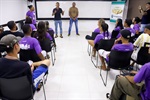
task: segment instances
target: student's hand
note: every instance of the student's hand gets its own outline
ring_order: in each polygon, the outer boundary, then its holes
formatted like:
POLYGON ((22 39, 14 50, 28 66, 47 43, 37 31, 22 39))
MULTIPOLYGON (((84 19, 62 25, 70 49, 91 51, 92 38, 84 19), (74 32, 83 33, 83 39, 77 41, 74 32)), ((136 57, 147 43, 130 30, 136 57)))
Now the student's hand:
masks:
POLYGON ((55 15, 57 12, 57 10, 55 10, 54 13, 55 15))
POLYGON ((119 44, 118 43, 121 39, 121 37, 119 38, 116 40, 115 39, 115 44, 119 44))
POLYGON ((33 73, 34 69, 34 66, 32 64, 31 66, 31 70, 33 73))
POLYGON ((132 71, 129 73, 137 74, 137 71, 132 71))
POLYGON ((142 10, 142 7, 140 6, 137 8, 140 10, 142 10))

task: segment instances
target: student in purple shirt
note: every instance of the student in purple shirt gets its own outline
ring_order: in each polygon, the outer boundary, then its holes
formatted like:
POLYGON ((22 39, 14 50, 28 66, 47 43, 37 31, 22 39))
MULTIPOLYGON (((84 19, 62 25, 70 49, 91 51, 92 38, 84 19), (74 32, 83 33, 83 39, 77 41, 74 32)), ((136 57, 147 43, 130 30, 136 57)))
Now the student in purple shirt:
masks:
MULTIPOLYGON (((127 19, 124 21, 124 25, 125 29, 129 30, 131 32, 131 36, 132 38, 135 34, 135 30, 131 28, 132 20, 131 19, 127 19)), ((119 33, 117 37, 118 38, 119 38, 121 34, 119 33)))
MULTIPOLYGON (((113 45, 112 50, 121 51, 125 51, 123 52, 129 51, 133 51, 133 47, 134 48, 132 43, 129 43, 129 39, 131 38, 131 32, 129 30, 125 29, 121 30, 120 34, 121 34, 120 38, 118 38, 115 42, 114 47, 113 45), (118 44, 119 41, 123 42, 121 43, 123 44, 118 44)), ((102 49, 99 50, 100 59, 102 64, 102 68, 101 66, 102 70, 107 70, 107 68, 104 61, 104 58, 108 60, 109 60, 109 57, 110 51, 106 51, 102 49)))
POLYGON ((96 53, 96 49, 94 48, 96 43, 97 43, 102 39, 108 39, 109 38, 108 25, 109 24, 103 23, 102 23, 100 27, 100 31, 101 33, 97 35, 95 39, 93 40, 88 40, 88 42, 93 48, 93 55, 94 57, 96 53))
POLYGON ((32 30, 32 31, 36 31, 37 30, 34 24, 32 24, 32 19, 28 17, 27 17, 25 21, 25 24, 29 24, 32 30))
POLYGON ((104 24, 105 22, 105 20, 103 19, 99 19, 98 24, 98 28, 97 28, 93 31, 91 37, 90 35, 86 35, 85 39, 86 38, 88 40, 94 40, 96 36, 100 33, 100 28, 99 28, 103 22, 104 24))
POLYGON ((37 39, 32 37, 31 36, 32 30, 29 24, 25 24, 23 27, 23 31, 25 35, 19 43, 20 44, 20 48, 23 50, 35 50, 38 56, 41 60, 44 60, 45 59, 43 55, 42 54, 42 50, 40 45, 37 39))
POLYGON ((35 11, 33 10, 35 10, 33 6, 34 5, 31 5, 27 7, 30 9, 26 14, 26 17, 28 17, 32 19, 32 25, 33 23, 36 27, 36 22, 35 11))
POLYGON ((146 63, 148 64, 143 65, 139 71, 140 72, 130 72, 132 73, 131 75, 123 76, 119 77, 116 81, 112 89, 110 97, 110 100, 120 100, 120 97, 125 94, 126 95, 128 95, 132 97, 136 100, 150 100, 150 63, 146 63), (134 75, 135 73, 135 77, 134 75))
POLYGON ((135 19, 134 17, 132 21, 134 25, 133 28, 138 36, 139 33, 140 31, 140 24, 138 24, 142 21, 141 20, 139 17, 135 17, 135 19))

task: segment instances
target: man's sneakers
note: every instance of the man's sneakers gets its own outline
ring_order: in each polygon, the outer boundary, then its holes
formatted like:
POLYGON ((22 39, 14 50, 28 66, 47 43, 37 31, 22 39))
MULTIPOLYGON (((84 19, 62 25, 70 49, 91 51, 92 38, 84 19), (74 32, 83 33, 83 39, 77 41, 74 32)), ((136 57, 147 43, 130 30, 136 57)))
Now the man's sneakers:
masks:
POLYGON ((60 38, 63 38, 62 34, 61 33, 60 38))
POLYGON ((59 36, 56 34, 55 37, 56 38, 59 36))
POLYGON ((70 34, 67 35, 70 36, 70 34))
POLYGON ((78 32, 76 35, 80 36, 80 34, 78 32))

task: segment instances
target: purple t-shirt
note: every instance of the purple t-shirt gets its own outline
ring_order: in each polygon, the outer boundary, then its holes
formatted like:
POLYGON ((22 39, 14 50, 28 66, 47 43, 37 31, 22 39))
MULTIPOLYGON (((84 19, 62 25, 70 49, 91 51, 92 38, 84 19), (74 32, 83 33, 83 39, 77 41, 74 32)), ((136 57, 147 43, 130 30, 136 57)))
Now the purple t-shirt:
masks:
POLYGON ((142 66, 140 70, 134 77, 134 81, 135 83, 139 83, 143 81, 145 81, 146 90, 145 91, 141 91, 141 94, 142 100, 150 100, 150 63, 146 63, 148 64, 143 65, 143 68, 142 66))
POLYGON ((95 44, 101 40, 102 39, 108 39, 109 37, 109 32, 108 35, 108 37, 104 35, 107 35, 107 34, 101 33, 97 35, 94 41, 94 45, 95 44))
POLYGON ((96 33, 100 33, 100 29, 98 28, 93 31, 96 33))
POLYGON ((133 30, 134 28, 135 32, 138 31, 140 31, 140 25, 138 24, 134 24, 133 30))
POLYGON ((113 30, 118 31, 122 30, 121 29, 120 26, 118 26, 113 30))
MULTIPOLYGON (((131 37, 135 35, 135 33, 136 33, 134 29, 130 28, 124 28, 130 31, 131 33, 131 37)), ((117 37, 118 38, 122 35, 119 33, 117 37)))
POLYGON ((29 36, 24 36, 26 37, 23 37, 21 41, 19 43, 21 49, 25 50, 29 50, 34 49, 38 55, 39 54, 43 51, 42 50, 41 47, 37 39, 29 36))
POLYGON ((134 46, 132 45, 134 44, 131 43, 127 44, 115 44, 112 48, 112 50, 121 51, 126 51, 124 52, 129 51, 133 51, 134 46))
POLYGON ((30 24, 30 26, 32 29, 32 31, 36 31, 37 30, 35 26, 36 25, 30 24))
POLYGON ((46 38, 48 38, 52 41, 53 40, 49 33, 47 31, 46 36, 46 38))
POLYGON ((30 11, 30 9, 26 14, 26 16, 30 17, 32 20, 32 24, 36 24, 35 12, 34 11, 30 11))

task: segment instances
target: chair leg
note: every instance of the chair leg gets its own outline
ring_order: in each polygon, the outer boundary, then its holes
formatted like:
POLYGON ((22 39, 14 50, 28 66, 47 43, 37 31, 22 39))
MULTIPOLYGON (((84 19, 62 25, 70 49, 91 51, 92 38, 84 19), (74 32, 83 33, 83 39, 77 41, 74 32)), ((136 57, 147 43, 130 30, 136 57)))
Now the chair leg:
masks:
POLYGON ((105 87, 107 84, 108 75, 109 71, 107 70, 105 79, 104 81, 104 77, 102 75, 102 69, 100 67, 100 76, 105 87))
POLYGON ((45 100, 46 100, 46 96, 44 83, 43 81, 45 80, 42 80, 43 86, 43 91, 45 100))
POLYGON ((91 56, 91 60, 93 64, 97 69, 98 65, 98 53, 96 51, 96 65, 94 62, 92 58, 92 54, 91 56))
POLYGON ((91 47, 88 43, 88 47, 87 50, 89 57, 91 54, 91 47))
POLYGON ((53 56, 52 51, 51 49, 51 55, 52 65, 54 66, 53 56))

